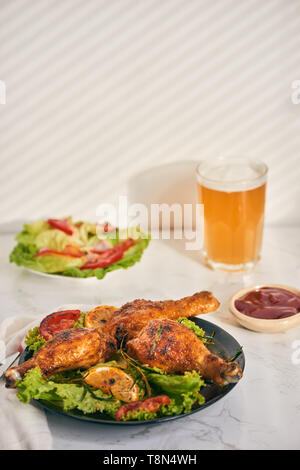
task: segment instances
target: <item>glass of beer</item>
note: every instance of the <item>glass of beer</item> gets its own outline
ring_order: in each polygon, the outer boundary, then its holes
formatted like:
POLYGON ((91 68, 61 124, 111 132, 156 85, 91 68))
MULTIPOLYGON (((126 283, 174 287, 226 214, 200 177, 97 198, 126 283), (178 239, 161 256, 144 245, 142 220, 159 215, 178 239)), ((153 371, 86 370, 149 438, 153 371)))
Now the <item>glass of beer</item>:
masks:
POLYGON ((204 205, 204 253, 207 264, 214 269, 220 269, 228 271, 239 271, 253 268, 260 257, 263 231, 266 183, 268 168, 264 163, 257 161, 242 158, 230 158, 222 157, 213 160, 201 162, 197 167, 197 174, 199 203, 204 205))

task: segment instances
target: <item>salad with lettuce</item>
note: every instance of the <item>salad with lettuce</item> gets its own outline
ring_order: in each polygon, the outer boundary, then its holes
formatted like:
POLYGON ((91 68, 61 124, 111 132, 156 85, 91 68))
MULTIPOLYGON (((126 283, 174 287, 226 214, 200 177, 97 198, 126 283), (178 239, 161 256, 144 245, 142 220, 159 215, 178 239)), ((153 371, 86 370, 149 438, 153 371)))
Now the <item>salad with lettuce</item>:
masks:
MULTIPOLYGON (((121 348, 109 362, 98 364, 87 370, 76 370, 55 374, 47 379, 43 378, 39 366, 29 370, 17 384, 18 391, 17 396, 23 403, 29 403, 31 399, 39 400, 44 404, 65 412, 76 410, 88 415, 97 413, 106 418, 122 421, 128 421, 132 420, 143 421, 166 416, 171 416, 190 412, 193 408, 197 408, 204 404, 205 399, 201 392, 202 388, 206 385, 200 374, 196 371, 170 375, 156 368, 150 368, 134 360, 127 355, 126 350, 121 348), (113 384, 111 388, 105 389, 107 383, 113 384)), ((25 341, 29 352, 35 353, 47 342, 40 334, 40 329, 36 327, 29 331, 25 341)), ((178 321, 193 329, 194 333, 204 342, 210 341, 204 331, 193 322, 181 317, 178 321)), ((81 313, 73 328, 84 326, 85 313, 81 313)))
POLYGON ((80 221, 73 222, 72 218, 54 219, 42 220, 23 225, 23 229, 16 237, 17 244, 10 255, 10 262, 43 273, 83 278, 94 276, 101 280, 107 272, 122 268, 127 268, 133 265, 141 259, 143 252, 149 244, 150 236, 136 227, 123 230, 113 227, 109 223, 101 224, 80 221))

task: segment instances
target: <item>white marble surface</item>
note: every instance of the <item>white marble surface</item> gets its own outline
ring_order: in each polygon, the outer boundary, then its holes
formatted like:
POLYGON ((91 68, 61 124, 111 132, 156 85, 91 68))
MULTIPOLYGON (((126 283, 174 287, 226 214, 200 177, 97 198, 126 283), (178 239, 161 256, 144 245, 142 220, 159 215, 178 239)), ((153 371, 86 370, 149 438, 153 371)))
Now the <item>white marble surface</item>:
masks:
POLYGON ((49 425, 54 437, 54 448, 59 449, 215 449, 300 449, 299 425, 300 419, 299 391, 300 387, 300 366, 292 363, 293 341, 300 340, 300 327, 282 334, 263 334, 251 332, 238 326, 228 310, 227 303, 231 295, 241 287, 261 283, 279 283, 300 287, 300 228, 271 228, 265 230, 264 248, 261 262, 253 273, 245 275, 233 275, 213 272, 203 266, 197 254, 182 251, 179 242, 152 241, 141 263, 126 271, 121 270, 111 273, 103 281, 68 279, 47 279, 9 264, 8 255, 14 243, 12 234, 0 234, 1 245, 0 264, 1 319, 14 314, 46 312, 66 303, 109 304, 119 305, 134 298, 160 299, 175 298, 192 294, 198 290, 211 289, 221 302, 220 311, 204 317, 221 326, 234 336, 244 347, 246 366, 244 377, 231 393, 211 407, 189 417, 158 425, 141 425, 134 427, 122 427, 81 422, 65 417, 48 414, 49 425))

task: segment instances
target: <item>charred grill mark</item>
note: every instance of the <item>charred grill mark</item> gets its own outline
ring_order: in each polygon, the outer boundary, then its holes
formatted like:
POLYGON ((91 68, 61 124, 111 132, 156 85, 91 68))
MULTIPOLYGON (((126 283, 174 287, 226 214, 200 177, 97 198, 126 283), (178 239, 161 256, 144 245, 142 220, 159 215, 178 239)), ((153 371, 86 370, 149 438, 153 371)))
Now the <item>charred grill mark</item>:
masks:
POLYGON ((126 331, 125 329, 121 327, 117 327, 115 332, 115 336, 117 343, 118 347, 119 347, 126 344, 127 336, 128 336, 126 331))
POLYGON ((93 351, 92 353, 87 356, 87 359, 93 359, 95 356, 93 351))
MULTIPOLYGON (((175 341, 175 338, 166 336, 167 337, 161 338, 165 340, 163 345, 158 349, 157 348, 157 353, 163 355, 164 357, 173 345, 175 341)), ((173 358, 170 359, 173 361, 173 358)), ((169 360, 169 358, 166 359, 169 360)))
POLYGON ((172 331, 172 327, 169 325, 164 325, 163 327, 163 331, 164 330, 168 332, 172 331))
POLYGON ((167 352, 170 348, 170 344, 168 344, 165 346, 159 351, 161 355, 164 355, 162 356, 166 355, 167 352))
POLYGON ((155 336, 153 344, 151 348, 151 354, 154 354, 157 344, 160 339, 162 332, 163 329, 161 325, 160 325, 156 332, 155 331, 155 336))
POLYGON ((71 335, 71 331, 67 329, 68 330, 63 330, 61 336, 62 341, 63 341, 67 340, 70 336, 71 335))
POLYGON ((150 338, 154 337, 156 335, 157 329, 155 325, 151 325, 148 330, 147 333, 150 338))
POLYGON ((210 355, 207 359, 207 361, 212 362, 216 362, 217 360, 217 363, 220 359, 216 356, 214 355, 210 355))

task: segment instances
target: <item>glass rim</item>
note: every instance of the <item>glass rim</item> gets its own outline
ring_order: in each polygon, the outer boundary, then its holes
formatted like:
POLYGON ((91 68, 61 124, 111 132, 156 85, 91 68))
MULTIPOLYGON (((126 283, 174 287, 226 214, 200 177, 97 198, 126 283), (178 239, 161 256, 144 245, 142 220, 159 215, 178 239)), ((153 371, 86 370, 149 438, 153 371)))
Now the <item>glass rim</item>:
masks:
POLYGON ((199 162, 196 168, 197 179, 200 184, 199 177, 205 182, 210 183, 216 185, 220 184, 227 188, 231 185, 232 186, 240 186, 244 187, 250 184, 259 187, 255 183, 261 181, 261 185, 266 181, 266 177, 269 169, 267 165, 262 161, 257 159, 249 158, 242 159, 238 157, 230 156, 228 157, 217 157, 213 159, 209 160, 203 160, 199 162), (253 177, 242 178, 239 180, 228 180, 216 179, 206 176, 201 173, 201 169, 205 164, 213 168, 216 162, 228 162, 229 164, 232 162, 237 162, 244 165, 244 166, 260 168, 260 174, 253 177))

